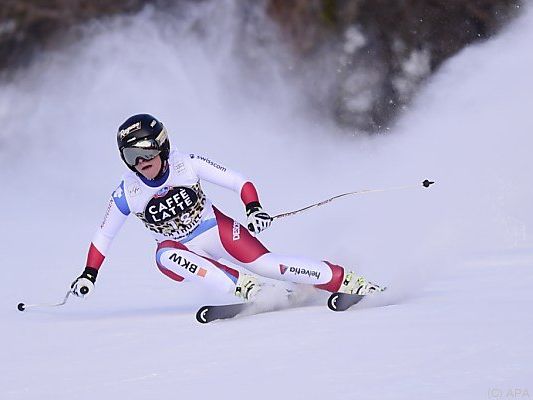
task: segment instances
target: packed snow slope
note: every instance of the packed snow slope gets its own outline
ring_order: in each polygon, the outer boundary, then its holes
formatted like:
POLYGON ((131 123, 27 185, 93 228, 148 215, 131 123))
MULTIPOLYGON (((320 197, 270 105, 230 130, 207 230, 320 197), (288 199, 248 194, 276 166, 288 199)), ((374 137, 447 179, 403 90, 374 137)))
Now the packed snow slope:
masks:
MULTIPOLYGON (((174 19, 146 10, 135 17, 119 18, 88 27, 85 40, 58 53, 50 53, 0 87, 0 172, 4 185, 1 249, 3 270, 0 297, 0 399, 52 399, 256 398, 443 399, 479 399, 533 395, 533 324, 530 310, 533 299, 533 185, 532 128, 533 14, 526 10, 509 28, 491 41, 467 48, 441 68, 390 134, 369 138, 340 131, 303 107, 297 91, 284 81, 282 67, 258 50, 254 69, 246 69, 236 47, 235 3, 231 1, 205 2, 174 19), (355 268, 366 276, 391 288, 386 294, 344 314, 325 309, 325 294, 316 292, 308 306, 204 325, 193 320, 196 308, 203 303, 228 300, 226 296, 168 280, 154 265, 154 242, 138 221, 127 222, 101 270, 94 295, 84 300, 72 299, 63 307, 19 313, 17 302, 59 302, 73 279, 82 271, 89 242, 104 213, 107 200, 124 170, 115 146, 115 129, 131 113, 152 112, 168 126, 173 144, 183 151, 201 153, 248 175, 257 184, 263 204, 272 214, 294 209, 345 191, 417 184, 427 177, 438 182, 431 190, 419 189, 354 196, 276 223, 260 237, 272 251, 312 256, 355 268), (213 21, 198 32, 200 22, 213 21)), ((207 185, 208 194, 224 210, 242 221, 245 217, 238 195, 207 185)))

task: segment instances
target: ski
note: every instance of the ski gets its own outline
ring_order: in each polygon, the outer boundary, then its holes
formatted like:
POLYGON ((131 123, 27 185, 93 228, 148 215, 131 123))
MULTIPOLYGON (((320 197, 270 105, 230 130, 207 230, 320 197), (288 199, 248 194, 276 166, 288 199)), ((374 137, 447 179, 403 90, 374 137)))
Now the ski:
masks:
MULTIPOLYGON (((366 295, 351 294, 336 292, 330 295, 327 302, 328 308, 333 311, 345 311, 351 307, 359 303, 366 295)), ((377 294, 385 291, 388 287, 383 287, 369 294, 373 296, 377 294)))
POLYGON ((336 292, 331 294, 327 302, 328 308, 333 311, 344 311, 348 309, 352 306, 358 303, 366 296, 363 295, 351 294, 336 292))
MULTIPOLYGON (((255 314, 280 310, 297 306, 294 304, 290 306, 278 307, 262 307, 252 302, 248 303, 227 304, 215 305, 209 305, 203 306, 196 312, 196 319, 199 323, 206 324, 217 320, 233 318, 246 311, 250 311, 250 314, 255 314)), ((329 309, 336 312, 345 311, 360 302, 366 295, 348 294, 339 292, 331 293, 327 303, 329 309)))
POLYGON ((221 319, 227 319, 235 317, 246 309, 250 307, 251 304, 247 303, 239 303, 235 304, 211 305, 202 306, 197 312, 196 315, 196 320, 202 324, 206 324, 213 321, 221 319))
MULTIPOLYGON (((293 297, 291 291, 286 291, 282 297, 271 298, 271 301, 265 301, 265 299, 241 303, 214 305, 206 305, 201 307, 196 314, 196 320, 201 323, 204 324, 217 320, 226 319, 230 319, 242 314, 249 315, 253 315, 297 307, 298 303, 293 297)), ((262 292, 264 296, 269 288, 265 287, 262 292)))

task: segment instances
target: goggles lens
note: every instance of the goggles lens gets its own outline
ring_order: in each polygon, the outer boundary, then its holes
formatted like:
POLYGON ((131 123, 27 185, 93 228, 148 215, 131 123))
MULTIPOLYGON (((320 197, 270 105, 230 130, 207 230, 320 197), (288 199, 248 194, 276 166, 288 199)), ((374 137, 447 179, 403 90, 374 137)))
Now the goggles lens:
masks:
POLYGON ((137 159, 141 158, 148 161, 154 158, 159 155, 161 151, 156 149, 145 148, 133 147, 127 147, 122 150, 123 155, 126 162, 129 166, 134 167, 137 163, 137 159))

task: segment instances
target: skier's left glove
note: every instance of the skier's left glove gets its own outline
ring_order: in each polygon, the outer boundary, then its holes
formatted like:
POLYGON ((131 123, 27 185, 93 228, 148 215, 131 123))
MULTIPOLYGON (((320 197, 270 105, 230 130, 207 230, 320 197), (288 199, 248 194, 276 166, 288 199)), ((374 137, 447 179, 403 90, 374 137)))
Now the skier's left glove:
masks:
POLYGON ((268 213, 263 210, 259 202, 251 202, 246 205, 247 223, 247 227, 250 232, 255 235, 268 228, 272 224, 273 219, 268 213))
POLYGON ((97 269, 89 267, 86 267, 84 271, 71 285, 71 292, 75 295, 79 297, 84 297, 90 294, 94 288, 94 284, 98 273, 97 269))

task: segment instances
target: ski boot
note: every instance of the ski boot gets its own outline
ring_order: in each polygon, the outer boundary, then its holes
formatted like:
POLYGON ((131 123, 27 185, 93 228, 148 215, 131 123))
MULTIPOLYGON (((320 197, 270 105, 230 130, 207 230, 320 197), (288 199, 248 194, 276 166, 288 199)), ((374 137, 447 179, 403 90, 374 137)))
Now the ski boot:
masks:
POLYGON ((364 295, 372 294, 378 292, 384 291, 386 288, 370 282, 361 276, 357 276, 354 271, 346 271, 343 281, 338 291, 342 293, 364 295))
POLYGON ((249 301, 260 292, 261 288, 260 284, 255 276, 246 274, 240 273, 236 285, 234 294, 238 297, 242 298, 246 301, 249 301))

